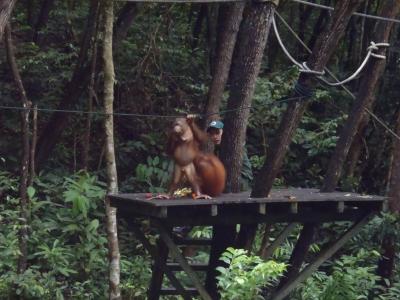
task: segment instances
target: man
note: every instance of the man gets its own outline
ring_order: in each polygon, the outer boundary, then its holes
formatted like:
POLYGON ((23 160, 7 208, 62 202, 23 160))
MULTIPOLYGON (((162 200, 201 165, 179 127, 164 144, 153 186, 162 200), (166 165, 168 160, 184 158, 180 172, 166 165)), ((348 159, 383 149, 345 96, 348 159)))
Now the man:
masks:
MULTIPOLYGON (((215 147, 214 153, 219 157, 219 146, 221 143, 223 132, 224 125, 222 121, 216 120, 212 120, 209 124, 207 128, 207 132, 209 136, 211 141, 215 147)), ((243 161, 242 165, 240 182, 242 191, 248 190, 253 179, 253 175, 252 170, 251 163, 248 157, 246 147, 244 147, 243 157, 243 161)))

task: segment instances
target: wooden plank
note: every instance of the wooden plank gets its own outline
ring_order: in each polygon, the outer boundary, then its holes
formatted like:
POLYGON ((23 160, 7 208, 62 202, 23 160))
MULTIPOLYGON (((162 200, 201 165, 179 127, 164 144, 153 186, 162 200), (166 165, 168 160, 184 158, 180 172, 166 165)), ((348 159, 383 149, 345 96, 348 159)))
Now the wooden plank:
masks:
POLYGON ((270 297, 270 300, 281 300, 288 296, 290 292, 294 290, 298 284, 302 282, 315 272, 320 266, 340 249, 344 244, 358 233, 362 228, 366 224, 367 224, 371 215, 369 214, 362 218, 358 221, 349 229, 336 241, 333 244, 322 250, 320 254, 299 273, 297 277, 287 283, 270 297))
POLYGON ((280 190, 273 190, 268 198, 250 198, 248 192, 231 194, 231 193, 222 195, 213 199, 208 199, 194 200, 190 198, 169 199, 165 200, 158 199, 148 200, 146 199, 145 194, 124 194, 110 195, 111 203, 117 206, 123 203, 128 204, 136 203, 146 206, 161 207, 168 206, 200 206, 211 205, 232 204, 255 203, 276 203, 293 202, 292 199, 296 199, 296 202, 335 202, 339 201, 361 203, 373 201, 386 201, 386 197, 371 195, 363 195, 352 193, 341 193, 337 192, 331 193, 321 193, 315 189, 284 189, 280 190))
POLYGON ((201 283, 200 279, 190 266, 185 258, 181 253, 179 249, 173 241, 168 232, 162 223, 154 219, 154 224, 155 224, 160 234, 160 237, 168 248, 172 257, 179 263, 192 282, 194 286, 198 291, 201 298, 205 300, 212 300, 212 299, 204 287, 201 283))
MULTIPOLYGON (((179 291, 172 287, 164 287, 166 288, 162 288, 160 292, 160 295, 181 295, 179 291)), ((193 288, 186 288, 185 290, 189 295, 194 296, 198 295, 198 293, 197 289, 193 288)), ((192 297, 189 298, 192 299, 192 297)))

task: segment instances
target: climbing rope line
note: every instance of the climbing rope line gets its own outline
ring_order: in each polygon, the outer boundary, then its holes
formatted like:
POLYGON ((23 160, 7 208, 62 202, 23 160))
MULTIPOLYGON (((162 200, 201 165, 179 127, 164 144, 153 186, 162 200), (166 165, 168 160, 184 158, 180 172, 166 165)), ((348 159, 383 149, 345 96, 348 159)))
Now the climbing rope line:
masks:
MULTIPOLYGON (((400 23, 400 21, 399 19, 389 18, 373 15, 368 14, 364 13, 354 12, 353 15, 379 20, 384 21, 398 23, 400 23)), ((329 6, 324 5, 306 1, 302 0, 293 0, 291 1, 306 5, 311 6, 322 9, 324 9, 332 11, 334 10, 334 8, 329 6)))
MULTIPOLYGON (((182 115, 172 115, 150 114, 146 114, 124 113, 116 112, 111 114, 103 112, 97 111, 70 110, 66 110, 45 108, 26 107, 12 106, 8 106, 0 105, 0 110, 17 110, 21 111, 26 110, 35 110, 43 112, 47 112, 56 113, 54 112, 63 113, 79 114, 90 115, 94 115, 107 116, 111 115, 115 116, 132 117, 137 117, 160 118, 173 118, 182 117, 182 115)), ((222 115, 231 112, 247 109, 252 109, 252 106, 246 106, 233 109, 223 110, 219 112, 206 114, 196 114, 196 116, 201 117, 206 117, 214 115, 222 115)), ((298 101, 304 98, 304 96, 297 96, 295 97, 289 97, 291 98, 284 97, 280 98, 269 104, 266 106, 275 106, 280 104, 294 101, 298 101)))
POLYGON ((277 39, 283 51, 286 55, 294 64, 298 66, 301 73, 306 73, 311 74, 318 75, 317 78, 321 80, 326 84, 330 86, 339 86, 351 81, 355 79, 359 75, 366 65, 371 57, 379 59, 386 59, 386 56, 373 52, 378 50, 382 47, 387 47, 391 46, 387 43, 376 43, 371 41, 370 45, 367 49, 368 52, 364 60, 357 70, 350 76, 348 78, 338 82, 330 82, 322 77, 325 73, 325 70, 320 71, 312 70, 307 66, 306 62, 301 63, 297 61, 292 56, 287 49, 282 41, 276 23, 274 15, 272 21, 273 28, 277 39))
MULTIPOLYGON (((312 50, 307 46, 297 34, 291 27, 276 10, 275 14, 300 44, 311 54, 312 50)), ((388 125, 377 116, 374 113, 364 106, 363 109, 386 130, 394 137, 400 140, 400 136, 395 133, 388 125)), ((348 95, 352 97, 353 100, 356 99, 355 95, 345 86, 344 85, 340 85, 340 86, 348 95)), ((323 69, 335 80, 339 83, 339 79, 327 68, 323 69)))

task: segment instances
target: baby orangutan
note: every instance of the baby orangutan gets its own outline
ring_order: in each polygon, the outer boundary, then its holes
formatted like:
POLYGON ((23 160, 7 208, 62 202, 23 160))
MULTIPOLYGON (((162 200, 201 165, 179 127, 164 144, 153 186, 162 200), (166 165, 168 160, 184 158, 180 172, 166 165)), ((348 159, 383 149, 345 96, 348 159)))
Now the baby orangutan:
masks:
POLYGON ((171 197, 179 185, 186 179, 191 185, 194 199, 209 199, 213 196, 218 196, 224 190, 226 177, 226 172, 222 163, 214 154, 201 152, 199 147, 202 143, 206 143, 208 138, 207 134, 197 127, 192 117, 186 118, 177 118, 174 122, 168 139, 166 152, 174 161, 174 171, 171 183, 167 197, 171 197))

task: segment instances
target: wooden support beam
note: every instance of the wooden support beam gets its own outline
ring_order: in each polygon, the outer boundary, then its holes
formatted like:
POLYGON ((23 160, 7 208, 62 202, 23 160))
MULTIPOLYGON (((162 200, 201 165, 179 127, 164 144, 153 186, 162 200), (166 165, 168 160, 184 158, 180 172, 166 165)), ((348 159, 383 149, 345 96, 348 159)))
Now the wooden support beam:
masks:
POLYGON ((298 274, 298 276, 289 281, 270 297, 270 300, 281 300, 288 296, 291 291, 300 283, 307 279, 313 273, 327 260, 339 250, 349 240, 353 237, 361 230, 364 225, 368 223, 371 214, 368 214, 361 219, 357 222, 349 229, 336 241, 331 245, 322 250, 320 254, 311 262, 305 267, 303 271, 298 274))
POLYGON ((211 216, 212 216, 214 217, 218 215, 218 206, 216 205, 211 205, 211 216))
POLYGON ((263 255, 262 258, 266 260, 272 255, 275 251, 286 239, 290 234, 296 227, 297 224, 295 223, 289 223, 282 231, 269 247, 263 251, 263 255))
POLYGON ((259 206, 259 213, 263 215, 267 214, 266 213, 266 203, 260 203, 259 206))
POLYGON ((297 276, 302 265, 309 250, 309 248, 313 240, 315 232, 317 225, 316 223, 305 223, 299 237, 297 242, 294 248, 288 264, 290 264, 279 284, 278 289, 287 284, 293 278, 297 276))
MULTIPOLYGON (((142 244, 147 251, 148 251, 153 260, 155 260, 158 256, 157 250, 148 240, 144 234, 138 227, 136 224, 133 224, 129 223, 128 225, 129 229, 133 232, 142 244)), ((173 286, 182 296, 184 300, 188 300, 192 299, 191 297, 191 293, 186 290, 176 277, 174 273, 170 269, 166 268, 164 271, 168 279, 173 286)))
POLYGON ((339 201, 337 204, 337 209, 338 213, 343 213, 344 211, 345 206, 344 201, 339 201))
POLYGON ((294 202, 290 204, 290 212, 293 214, 297 214, 298 212, 298 202, 294 202))
POLYGON ((154 220, 154 224, 157 228, 160 234, 160 237, 165 244, 169 250, 172 257, 177 261, 188 276, 192 282, 194 286, 198 291, 201 298, 205 300, 212 300, 212 299, 202 284, 199 278, 193 269, 192 269, 187 261, 180 251, 179 249, 172 239, 162 223, 157 220, 154 220))
POLYGON ((157 243, 157 255, 154 260, 154 263, 152 269, 152 275, 150 285, 148 292, 148 300, 159 300, 160 292, 162 285, 164 274, 166 267, 166 263, 168 256, 168 249, 164 242, 160 238, 157 243))

